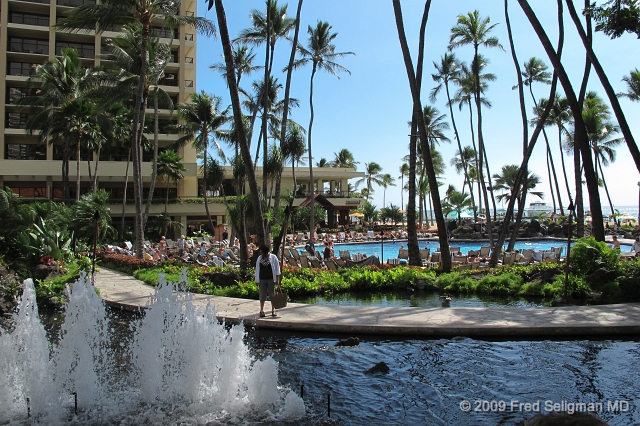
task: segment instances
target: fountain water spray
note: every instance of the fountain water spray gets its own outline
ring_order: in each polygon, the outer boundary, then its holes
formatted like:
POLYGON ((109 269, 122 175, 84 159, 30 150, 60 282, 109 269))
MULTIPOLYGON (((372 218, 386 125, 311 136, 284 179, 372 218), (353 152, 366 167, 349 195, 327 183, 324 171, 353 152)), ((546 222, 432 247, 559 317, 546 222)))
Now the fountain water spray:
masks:
POLYGON ((214 306, 208 304, 203 313, 194 305, 192 294, 177 290, 188 283, 185 269, 178 284, 166 283, 163 275, 143 316, 131 324, 133 337, 130 343, 116 342, 104 304, 84 274, 73 286, 57 346, 50 345, 38 316, 33 282, 27 279, 18 312, 14 316, 15 330, 0 336, 0 400, 0 422, 25 419, 29 408, 33 420, 46 424, 65 423, 73 418, 82 423, 102 424, 126 418, 153 422, 170 420, 174 415, 181 419, 211 420, 228 418, 245 419, 293 420, 305 414, 304 402, 296 394, 278 387, 278 363, 269 357, 261 361, 253 358, 244 342, 244 327, 238 326, 226 327, 216 319, 214 306), (74 416, 74 393, 77 393, 78 415, 74 416))

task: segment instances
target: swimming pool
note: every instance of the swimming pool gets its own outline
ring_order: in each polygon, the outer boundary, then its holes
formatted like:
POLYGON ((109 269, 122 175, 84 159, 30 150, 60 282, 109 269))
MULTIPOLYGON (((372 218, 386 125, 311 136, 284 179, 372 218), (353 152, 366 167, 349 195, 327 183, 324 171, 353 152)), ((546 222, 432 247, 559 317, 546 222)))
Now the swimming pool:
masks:
MULTIPOLYGON (((360 253, 365 254, 369 257, 376 254, 383 262, 390 258, 397 258, 401 247, 407 248, 407 240, 393 242, 389 241, 382 242, 348 243, 335 243, 334 248, 335 255, 339 256, 339 250, 349 250, 351 254, 360 253)), ((528 240, 516 242, 515 249, 522 250, 526 249, 543 250, 548 250, 552 247, 563 247, 562 255, 566 254, 566 246, 567 242, 564 240, 546 239, 544 240, 528 240)), ((483 246, 489 246, 488 241, 459 241, 453 240, 449 242, 450 247, 459 247, 464 254, 471 250, 478 250, 483 246)), ((439 240, 419 240, 419 245, 420 249, 429 248, 433 254, 440 246, 439 240)), ((621 251, 631 251, 631 246, 622 244, 621 251)), ((316 250, 322 251, 323 247, 321 243, 316 245, 316 250)), ((298 250, 303 252, 303 248, 298 250)))

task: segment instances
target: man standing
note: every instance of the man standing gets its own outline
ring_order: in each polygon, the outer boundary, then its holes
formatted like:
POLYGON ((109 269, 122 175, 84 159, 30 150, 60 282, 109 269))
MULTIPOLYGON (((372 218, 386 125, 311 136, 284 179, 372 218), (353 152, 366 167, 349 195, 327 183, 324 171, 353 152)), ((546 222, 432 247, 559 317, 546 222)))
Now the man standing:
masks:
POLYGON ((268 294, 272 304, 272 311, 271 316, 276 317, 275 309, 273 306, 274 289, 276 284, 280 286, 281 273, 278 258, 274 254, 270 253, 270 248, 266 245, 262 245, 260 248, 261 255, 258 256, 255 269, 255 282, 259 285, 260 317, 265 317, 264 308, 265 301, 268 294))

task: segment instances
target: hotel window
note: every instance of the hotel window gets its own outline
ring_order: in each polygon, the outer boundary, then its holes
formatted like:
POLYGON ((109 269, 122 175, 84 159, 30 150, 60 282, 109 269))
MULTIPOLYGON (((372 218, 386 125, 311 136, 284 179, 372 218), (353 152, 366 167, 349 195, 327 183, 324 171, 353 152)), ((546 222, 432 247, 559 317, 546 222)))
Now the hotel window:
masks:
POLYGON ((16 196, 23 198, 46 198, 46 187, 37 186, 39 187, 11 187, 12 193, 16 196))
POLYGON ((6 93, 6 104, 18 104, 19 100, 27 96, 30 89, 21 87, 8 87, 6 93))
POLYGON ((7 113, 6 118, 5 127, 12 129, 26 129, 26 123, 28 118, 28 114, 22 113, 7 113))
POLYGON ((32 63, 22 62, 9 62, 7 69, 7 75, 20 76, 29 76, 35 72, 37 65, 32 63))
POLYGON ((64 48, 73 48, 78 52, 78 56, 82 58, 88 58, 93 59, 95 56, 95 44, 89 44, 73 42, 56 41, 56 55, 61 55, 64 48))
POLYGON ((96 0, 57 0, 57 4, 61 6, 67 6, 72 7, 81 6, 87 4, 96 4, 96 0))
POLYGON ((5 159, 10 160, 46 160, 46 146, 42 144, 21 144, 5 143, 5 159))
POLYGON ((12 23, 30 25, 42 26, 49 27, 49 16, 29 13, 19 12, 10 12, 9 17, 9 22, 12 23))
POLYGON ((43 54, 49 54, 49 41, 47 40, 16 37, 9 37, 9 51, 14 52, 28 53, 43 54))
POLYGON ((165 73, 163 78, 159 80, 158 84, 160 85, 171 86, 178 86, 178 77, 177 73, 165 73))

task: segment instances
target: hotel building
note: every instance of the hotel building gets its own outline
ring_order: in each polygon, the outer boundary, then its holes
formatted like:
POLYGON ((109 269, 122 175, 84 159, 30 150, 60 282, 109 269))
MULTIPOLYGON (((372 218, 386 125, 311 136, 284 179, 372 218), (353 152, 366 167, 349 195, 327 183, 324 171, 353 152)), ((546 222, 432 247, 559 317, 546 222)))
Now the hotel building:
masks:
MULTIPOLYGON (((16 103, 26 94, 28 78, 38 65, 52 59, 66 47, 76 48, 85 66, 100 66, 104 39, 116 36, 117 32, 93 33, 66 33, 52 27, 73 8, 85 4, 93 4, 96 0, 0 0, 0 72, 4 77, 0 89, 0 116, 4 118, 0 122, 0 187, 8 187, 19 197, 62 199, 61 146, 38 143, 37 137, 25 131, 27 115, 16 103)), ((159 25, 151 30, 162 42, 171 43, 172 55, 160 85, 171 97, 174 103, 188 102, 190 95, 196 91, 196 33, 191 27, 180 28, 173 33, 159 25)), ((173 200, 167 210, 173 219, 190 228, 208 227, 204 205, 197 200, 201 195, 198 183, 200 171, 196 161, 196 151, 189 145, 178 151, 187 170, 178 185, 169 185, 169 197, 173 200)), ((314 178, 319 204, 328 211, 329 226, 347 222, 349 211, 362 205, 363 199, 351 197, 349 193, 336 191, 336 188, 348 188, 348 180, 363 177, 364 173, 342 168, 314 168, 314 178)), ((127 164, 127 153, 111 149, 101 151, 97 186, 109 192, 114 203, 110 206, 115 224, 120 216, 127 164)), ((166 149, 179 137, 168 132, 167 127, 178 118, 168 110, 161 110, 159 148, 166 149)), ((96 153, 88 151, 81 153, 81 193, 91 190, 87 161, 96 161, 96 153)), ((212 202, 209 207, 216 229, 227 222, 225 205, 212 202)), ((146 195, 151 181, 152 152, 144 152, 142 170, 146 195)), ((310 188, 308 167, 296 168, 297 184, 310 188)), ((182 0, 179 13, 187 15, 196 15, 196 0, 182 0)), ((293 188, 292 167, 285 167, 282 180, 283 188, 293 188)), ((164 200, 167 191, 165 183, 158 179, 154 193, 154 199, 164 200)), ((75 199, 75 151, 70 162, 70 191, 75 199)), ((127 221, 133 221, 135 206, 128 204, 125 210, 127 221)), ((128 200, 133 200, 133 186, 130 167, 127 194, 128 200)), ((228 181, 224 188, 233 188, 231 167, 224 167, 228 181)), ((153 204, 150 217, 164 211, 164 204, 153 204)), ((304 194, 295 200, 294 206, 305 203, 304 194)), ((261 186, 262 168, 255 170, 261 186)))

